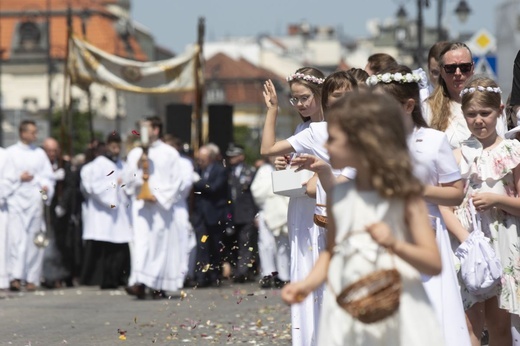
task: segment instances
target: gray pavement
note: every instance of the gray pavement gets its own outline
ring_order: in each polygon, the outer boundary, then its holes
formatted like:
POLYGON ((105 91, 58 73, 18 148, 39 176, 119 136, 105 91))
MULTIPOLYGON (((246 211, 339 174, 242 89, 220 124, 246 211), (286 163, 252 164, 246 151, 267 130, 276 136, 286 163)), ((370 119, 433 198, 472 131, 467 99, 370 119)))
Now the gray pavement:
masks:
POLYGON ((115 290, 100 290, 96 287, 81 287, 20 293, 0 292, 0 345, 30 346, 39 345, 215 345, 253 344, 258 345, 291 345, 290 308, 284 305, 280 298, 280 290, 262 290, 255 284, 233 284, 226 281, 220 288, 188 289, 172 294, 168 299, 156 300, 138 300, 127 295, 123 289, 115 290), (123 338, 118 330, 124 334, 123 338))

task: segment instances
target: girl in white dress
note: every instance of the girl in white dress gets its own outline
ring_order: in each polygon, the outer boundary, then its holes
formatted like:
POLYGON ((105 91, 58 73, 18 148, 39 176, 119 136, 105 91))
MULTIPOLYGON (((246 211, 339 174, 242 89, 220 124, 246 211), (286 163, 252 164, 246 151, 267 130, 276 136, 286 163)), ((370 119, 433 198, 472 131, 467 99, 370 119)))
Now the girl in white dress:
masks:
MULTIPOLYGON (((327 241, 327 249, 323 251, 311 273, 304 280, 286 285, 282 291, 282 299, 291 304, 299 302, 327 280, 319 331, 319 345, 333 346, 338 345, 444 345, 436 318, 421 281, 419 271, 428 275, 440 274, 442 264, 428 216, 427 208, 421 196, 422 186, 419 180, 414 177, 407 146, 401 106, 389 96, 369 93, 351 93, 333 105, 327 113, 329 137, 326 146, 333 169, 348 166, 358 169, 355 180, 337 185, 328 196, 329 219, 327 241), (393 266, 400 272, 402 285, 399 308, 394 314, 378 322, 366 324, 356 319, 336 303, 336 295, 347 286, 375 270, 377 261, 377 268, 388 268, 393 266)), ((309 161, 302 168, 314 170, 325 180, 330 172, 319 168, 327 165, 309 161)))
POLYGON ((419 97, 418 75, 413 74, 407 66, 396 66, 381 72, 381 74, 367 80, 372 85, 376 91, 382 91, 393 97, 402 105, 405 112, 405 123, 408 133, 408 144, 412 157, 415 174, 424 185, 423 197, 427 203, 429 216, 436 233, 436 240, 441 256, 443 269, 440 275, 434 276, 423 275, 422 280, 436 313, 443 332, 446 345, 459 346, 470 346, 470 341, 454 264, 450 238, 439 209, 438 205, 458 206, 462 201, 464 196, 463 184, 458 166, 445 134, 439 131, 427 127, 421 112, 419 97))
MULTIPOLYGON (((289 202, 287 222, 291 253, 290 270, 290 281, 296 281, 306 276, 310 271, 314 263, 313 246, 318 241, 312 237, 316 234, 313 218, 316 200, 307 196, 302 197, 291 197, 289 202)), ((310 124, 324 121, 321 103, 321 87, 324 80, 323 72, 311 67, 304 67, 299 69, 288 78, 291 91, 291 103, 297 110, 303 119, 309 119, 297 126, 295 135, 308 128, 310 124)), ((291 309, 292 334, 292 343, 296 346, 315 345, 315 332, 317 324, 315 316, 319 316, 321 301, 318 295, 315 299, 311 296, 302 304, 291 309)), ((267 108, 267 115, 265 121, 262 138, 261 154, 267 156, 282 155, 295 151, 292 149, 281 152, 274 152, 270 150, 276 140, 276 124, 278 112, 278 98, 273 84, 269 79, 264 86, 264 96, 267 108)), ((287 162, 282 158, 278 157, 275 161, 276 169, 284 169, 287 162)))
POLYGON ((460 233, 465 233, 466 237, 473 228, 470 199, 476 209, 476 217, 480 218, 483 232, 491 240, 491 244, 500 260, 503 268, 501 284, 487 294, 477 296, 470 293, 461 280, 461 292, 464 306, 470 325, 472 345, 480 345, 480 338, 485 325, 489 333, 489 345, 512 345, 512 339, 510 327, 511 314, 520 315, 520 284, 520 239, 518 233, 520 229, 520 200, 517 195, 520 190, 520 142, 513 140, 504 140, 497 134, 496 125, 504 106, 501 101, 501 92, 494 80, 484 77, 471 79, 462 91, 462 109, 468 127, 473 135, 467 140, 462 142, 461 149, 455 152, 458 159, 462 177, 466 179, 466 196, 461 206, 454 211, 459 221, 457 226, 460 233))

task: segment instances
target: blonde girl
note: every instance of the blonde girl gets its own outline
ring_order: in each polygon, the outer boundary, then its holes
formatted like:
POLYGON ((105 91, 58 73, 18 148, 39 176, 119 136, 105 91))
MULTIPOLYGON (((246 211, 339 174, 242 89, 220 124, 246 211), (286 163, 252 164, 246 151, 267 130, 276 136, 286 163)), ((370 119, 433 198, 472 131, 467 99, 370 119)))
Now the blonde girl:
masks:
POLYGON ((510 314, 520 315, 520 306, 518 292, 520 276, 520 244, 518 232, 520 231, 520 200, 517 195, 520 190, 520 142, 513 140, 504 139, 497 134, 496 125, 504 107, 501 101, 501 90, 493 80, 486 77, 473 77, 465 86, 461 93, 461 108, 471 136, 468 140, 462 142, 460 150, 456 151, 462 176, 467 180, 465 186, 466 195, 462 204, 454 211, 459 223, 448 226, 457 228, 456 233, 461 234, 458 240, 463 241, 473 228, 470 200, 476 209, 476 218, 481 220, 482 230, 487 238, 491 238, 491 243, 502 264, 504 270, 501 282, 494 291, 477 296, 469 292, 461 281, 461 293, 465 310, 469 321, 470 333, 473 345, 480 345, 480 338, 485 325, 489 333, 489 345, 511 345, 510 314))

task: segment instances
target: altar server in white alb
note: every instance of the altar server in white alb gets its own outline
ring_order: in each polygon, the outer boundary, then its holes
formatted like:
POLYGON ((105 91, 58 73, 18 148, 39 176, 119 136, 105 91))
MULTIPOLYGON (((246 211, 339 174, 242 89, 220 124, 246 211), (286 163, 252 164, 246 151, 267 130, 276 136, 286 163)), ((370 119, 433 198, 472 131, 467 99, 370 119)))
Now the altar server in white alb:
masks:
POLYGON ((34 145, 37 139, 38 130, 34 121, 25 120, 20 123, 19 130, 19 141, 7 148, 8 162, 5 168, 5 177, 8 181, 9 193, 7 197, 9 222, 7 234, 8 240, 8 274, 10 282, 10 290, 19 291, 22 287, 22 283, 26 283, 26 289, 30 291, 34 290, 39 286, 43 260, 43 249, 36 246, 33 241, 37 232, 41 231, 44 224, 43 212, 45 207, 42 195, 47 194, 46 204, 50 204, 54 191, 54 173, 48 157, 42 149, 34 145))
POLYGON ((126 285, 130 269, 130 257, 128 244, 132 239, 133 234, 130 219, 131 213, 129 197, 124 190, 123 177, 124 164, 120 158, 121 144, 121 137, 116 133, 112 133, 107 137, 105 154, 99 156, 89 164, 89 169, 81 171, 81 186, 87 198, 88 207, 85 218, 89 219, 88 226, 83 229, 83 240, 90 240, 85 259, 89 262, 83 269, 89 268, 90 272, 99 273, 99 284, 102 289, 116 288, 121 285, 126 285))
POLYGON ((4 176, 4 172, 7 165, 7 153, 4 148, 0 147, 0 290, 9 288, 9 282, 7 270, 7 237, 8 221, 7 196, 9 189, 7 182, 4 176))
POLYGON ((140 133, 142 146, 133 149, 128 153, 125 181, 127 190, 132 196, 132 211, 134 235, 133 243, 131 248, 132 262, 132 268, 129 282, 130 286, 126 288, 127 294, 134 295, 141 299, 145 297, 145 287, 151 288, 154 298, 160 298, 165 297, 165 291, 175 291, 182 287, 184 279, 184 274, 181 269, 182 253, 179 240, 180 236, 179 224, 174 219, 173 206, 185 197, 182 192, 184 181, 180 164, 180 156, 177 150, 161 141, 162 123, 159 117, 149 117, 143 123, 140 133), (150 191, 145 193, 148 186, 150 191))

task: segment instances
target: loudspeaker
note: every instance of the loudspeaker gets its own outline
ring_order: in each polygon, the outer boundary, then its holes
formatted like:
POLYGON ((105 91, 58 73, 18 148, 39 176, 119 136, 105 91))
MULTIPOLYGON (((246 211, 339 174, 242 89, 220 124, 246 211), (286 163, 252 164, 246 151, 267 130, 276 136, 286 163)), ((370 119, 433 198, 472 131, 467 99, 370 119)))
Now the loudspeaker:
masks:
POLYGON ((208 106, 208 114, 209 118, 208 137, 209 142, 215 143, 220 149, 223 156, 229 144, 234 141, 233 130, 233 106, 226 104, 213 104, 208 106))
POLYGON ((165 132, 181 139, 185 143, 191 144, 192 120, 191 118, 192 114, 192 105, 184 104, 172 104, 174 103, 166 105, 166 121, 165 132))

